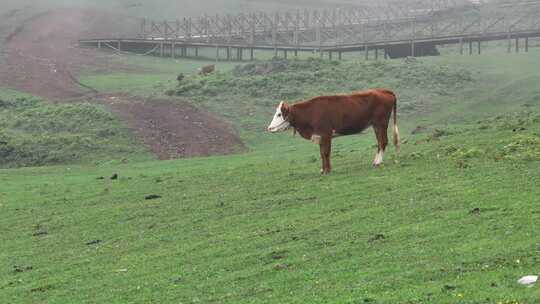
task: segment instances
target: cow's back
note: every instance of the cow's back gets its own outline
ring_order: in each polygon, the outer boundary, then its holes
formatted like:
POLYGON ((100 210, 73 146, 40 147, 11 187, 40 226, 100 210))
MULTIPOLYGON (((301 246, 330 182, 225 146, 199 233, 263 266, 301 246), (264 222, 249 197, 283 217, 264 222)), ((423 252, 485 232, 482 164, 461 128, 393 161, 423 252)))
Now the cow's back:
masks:
POLYGON ((350 95, 320 96, 308 101, 313 108, 313 123, 320 128, 344 135, 347 135, 359 133, 379 120, 384 119, 387 121, 391 112, 395 98, 392 92, 385 90, 368 90, 366 91, 356 92, 350 95))

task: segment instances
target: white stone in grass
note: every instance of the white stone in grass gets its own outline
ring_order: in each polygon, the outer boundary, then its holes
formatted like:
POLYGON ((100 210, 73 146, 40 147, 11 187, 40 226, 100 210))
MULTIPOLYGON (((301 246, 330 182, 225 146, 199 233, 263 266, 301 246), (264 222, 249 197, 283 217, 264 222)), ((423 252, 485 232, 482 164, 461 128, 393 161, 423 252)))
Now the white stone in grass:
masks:
POLYGON ((538 279, 538 276, 536 275, 530 275, 520 278, 517 282, 520 284, 528 286, 532 286, 531 285, 536 283, 538 279))

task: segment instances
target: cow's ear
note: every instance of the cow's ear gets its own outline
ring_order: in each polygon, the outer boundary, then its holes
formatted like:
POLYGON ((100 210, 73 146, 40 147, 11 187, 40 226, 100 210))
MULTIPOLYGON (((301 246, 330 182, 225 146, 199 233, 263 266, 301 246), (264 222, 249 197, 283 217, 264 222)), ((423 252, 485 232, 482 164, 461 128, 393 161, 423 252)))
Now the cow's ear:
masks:
POLYGON ((281 106, 281 110, 282 114, 286 117, 288 115, 289 111, 289 105, 287 103, 283 102, 281 106))

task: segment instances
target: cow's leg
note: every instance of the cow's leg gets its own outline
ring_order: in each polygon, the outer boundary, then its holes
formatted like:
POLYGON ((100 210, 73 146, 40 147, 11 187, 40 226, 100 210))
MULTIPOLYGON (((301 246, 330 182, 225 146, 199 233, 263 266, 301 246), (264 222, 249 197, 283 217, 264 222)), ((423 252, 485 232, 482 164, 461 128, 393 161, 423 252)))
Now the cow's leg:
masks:
POLYGON ((373 166, 378 166, 383 162, 383 158, 386 147, 388 143, 387 130, 388 125, 386 124, 384 125, 378 125, 374 126, 374 129, 376 136, 378 144, 378 150, 375 158, 373 162, 373 166))
POLYGON ((380 146, 381 148, 380 142, 379 129, 375 126, 373 126, 373 128, 376 138, 378 145, 377 152, 373 161, 372 165, 374 166, 378 166, 380 163, 380 146))
POLYGON ((322 163, 321 174, 325 175, 330 173, 331 169, 330 157, 331 151, 331 136, 323 136, 321 137, 320 146, 320 151, 322 163))

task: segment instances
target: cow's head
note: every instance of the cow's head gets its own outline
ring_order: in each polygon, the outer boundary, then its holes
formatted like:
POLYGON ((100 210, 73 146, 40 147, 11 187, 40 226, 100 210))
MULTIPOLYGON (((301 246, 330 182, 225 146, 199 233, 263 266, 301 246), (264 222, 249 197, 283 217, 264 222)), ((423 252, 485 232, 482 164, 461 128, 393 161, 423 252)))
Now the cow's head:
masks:
POLYGON ((276 132, 283 131, 287 130, 290 126, 290 124, 288 120, 289 112, 290 114, 290 109, 288 105, 284 102, 281 102, 277 108, 274 116, 272 121, 268 127, 268 131, 273 133, 276 132))

